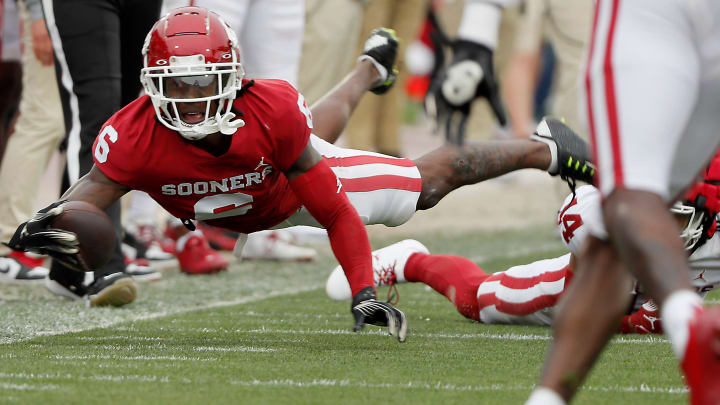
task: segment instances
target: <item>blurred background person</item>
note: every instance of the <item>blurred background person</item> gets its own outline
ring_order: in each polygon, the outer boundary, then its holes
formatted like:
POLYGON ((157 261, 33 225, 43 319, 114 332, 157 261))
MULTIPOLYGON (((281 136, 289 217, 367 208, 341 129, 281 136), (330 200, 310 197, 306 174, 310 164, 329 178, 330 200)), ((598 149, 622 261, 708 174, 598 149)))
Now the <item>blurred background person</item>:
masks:
MULTIPOLYGON (((142 66, 141 50, 146 36, 159 16, 162 0, 106 0, 90 2, 79 0, 50 1, 43 0, 43 10, 55 53, 56 69, 67 135, 67 163, 63 184, 63 191, 89 171, 93 164, 92 145, 102 125, 110 116, 139 95, 141 86, 137 76, 142 66)), ((130 275, 126 271, 126 263, 118 241, 114 254, 108 264, 94 271, 94 276, 86 280, 85 275, 53 262, 47 285, 52 292, 73 299, 85 299, 93 306, 109 305, 120 306, 133 302, 138 292, 130 275)), ((107 211, 116 227, 119 242, 122 235, 120 204, 116 203, 107 211)), ((136 276, 145 276, 154 271, 146 267, 133 267, 136 276)))
POLYGON ((19 28, 18 14, 14 0, 0 0, 0 81, 3 85, 3 90, 0 94, 0 160, 2 158, 11 128, 11 122, 17 110, 21 88, 21 74, 19 28))
MULTIPOLYGON (((13 127, 13 134, 8 141, 5 156, 0 167, 0 217, 0 241, 9 241, 18 225, 28 219, 37 208, 37 198, 42 178, 52 155, 58 148, 65 135, 64 124, 55 73, 52 45, 46 28, 39 0, 19 0, 17 4, 22 23, 22 88, 17 119, 13 127)), ((15 279, 44 279, 48 271, 42 267, 43 259, 23 252, 13 252, 4 245, 0 245, 0 267, 13 268, 17 269, 13 274, 15 279)), ((60 181, 59 174, 55 181, 60 181)))
MULTIPOLYGON (((408 74, 405 65, 405 54, 410 38, 415 38, 421 27, 425 17, 427 4, 426 0, 371 0, 365 10, 360 38, 365 39, 375 27, 381 26, 394 29, 401 40, 398 56, 398 76, 396 82, 396 89, 390 91, 382 97, 364 97, 358 106, 351 119, 346 130, 348 136, 346 140, 347 144, 350 148, 377 152, 394 156, 402 156, 399 132, 406 96, 403 90, 408 74)), ((364 42, 357 41, 354 49, 356 54, 362 54, 362 49, 364 42)))
POLYGON ((549 114, 562 118, 586 140, 588 136, 583 131, 578 112, 578 96, 579 74, 583 63, 582 59, 590 32, 593 0, 536 0, 525 2, 517 29, 516 38, 507 75, 503 88, 503 94, 508 110, 511 125, 515 135, 521 137, 529 137, 534 130, 538 116, 537 112, 545 110, 549 114), (547 108, 538 105, 537 88, 542 85, 542 73, 547 71, 547 45, 551 47, 553 56, 552 85, 547 108))

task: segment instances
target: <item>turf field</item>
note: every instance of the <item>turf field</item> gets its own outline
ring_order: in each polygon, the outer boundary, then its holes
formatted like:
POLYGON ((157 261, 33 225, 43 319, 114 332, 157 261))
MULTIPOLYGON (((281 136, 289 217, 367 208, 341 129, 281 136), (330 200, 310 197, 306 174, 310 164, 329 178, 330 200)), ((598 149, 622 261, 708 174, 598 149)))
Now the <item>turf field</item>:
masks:
MULTIPOLYGON (((404 345, 385 335, 383 328, 368 327, 362 334, 352 333, 349 303, 332 302, 325 297, 324 280, 336 263, 326 247, 317 261, 309 264, 247 262, 235 264, 227 273, 206 277, 187 277, 173 268, 164 271, 162 281, 140 285, 140 299, 126 308, 87 308, 51 295, 41 286, 0 286, 0 404, 130 404, 134 403, 355 404, 381 403, 404 404, 521 404, 536 382, 550 337, 549 328, 480 325, 462 318, 444 298, 421 285, 401 284, 399 306, 409 317, 411 334, 404 345)), ((577 399, 578 404, 685 404, 686 393, 671 350, 665 338, 635 336, 614 339, 577 399)), ((469 256, 490 271, 504 270, 512 265, 561 254, 563 250, 552 228, 527 228, 520 231, 470 233, 419 238, 434 252, 469 256)), ((400 239, 372 240, 375 248, 400 239)))

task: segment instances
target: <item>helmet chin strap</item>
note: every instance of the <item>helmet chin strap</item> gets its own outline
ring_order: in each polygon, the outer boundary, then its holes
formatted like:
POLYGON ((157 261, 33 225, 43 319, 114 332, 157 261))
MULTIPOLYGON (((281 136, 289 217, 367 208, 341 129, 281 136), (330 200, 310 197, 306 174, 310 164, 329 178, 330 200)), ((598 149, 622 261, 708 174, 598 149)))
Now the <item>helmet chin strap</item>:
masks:
POLYGON ((210 134, 219 132, 225 135, 233 135, 237 130, 239 128, 245 126, 245 121, 239 118, 234 120, 232 119, 236 117, 236 113, 228 112, 222 115, 218 111, 213 120, 203 124, 188 126, 188 129, 179 131, 182 136, 191 140, 199 140, 210 134))

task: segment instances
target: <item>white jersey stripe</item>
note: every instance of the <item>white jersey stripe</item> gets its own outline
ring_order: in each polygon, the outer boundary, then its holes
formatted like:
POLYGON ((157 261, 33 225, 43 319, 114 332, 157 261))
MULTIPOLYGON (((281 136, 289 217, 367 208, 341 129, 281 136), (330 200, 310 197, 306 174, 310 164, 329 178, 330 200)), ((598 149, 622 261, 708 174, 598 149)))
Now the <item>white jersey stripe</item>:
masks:
POLYGON ((564 277, 554 282, 541 282, 530 288, 524 289, 513 289, 500 284, 495 291, 496 298, 501 301, 514 304, 520 304, 529 302, 537 298, 542 296, 560 294, 564 289, 565 279, 564 277))
POLYGON ((380 174, 387 175, 392 175, 419 179, 420 175, 416 167, 405 167, 386 164, 368 164, 366 165, 362 165, 346 167, 331 167, 336 176, 342 179, 352 179, 376 176, 380 174))

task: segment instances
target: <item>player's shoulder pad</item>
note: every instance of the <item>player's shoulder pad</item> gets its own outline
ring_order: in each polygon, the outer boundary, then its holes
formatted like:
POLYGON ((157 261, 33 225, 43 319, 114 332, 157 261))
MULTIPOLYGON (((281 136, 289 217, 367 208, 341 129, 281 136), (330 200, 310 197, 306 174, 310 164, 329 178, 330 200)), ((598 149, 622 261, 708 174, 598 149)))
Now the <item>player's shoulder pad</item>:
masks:
POLYGON ((607 234, 604 225, 601 207, 601 195, 598 189, 590 185, 585 185, 576 189, 575 197, 570 193, 565 199, 558 213, 558 219, 557 224, 561 239, 571 253, 578 255, 583 244, 588 235, 591 234, 602 239, 607 239, 607 234))

